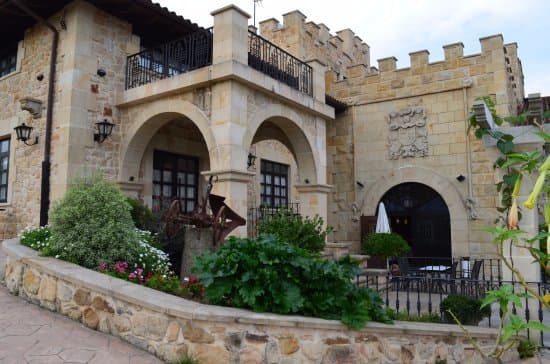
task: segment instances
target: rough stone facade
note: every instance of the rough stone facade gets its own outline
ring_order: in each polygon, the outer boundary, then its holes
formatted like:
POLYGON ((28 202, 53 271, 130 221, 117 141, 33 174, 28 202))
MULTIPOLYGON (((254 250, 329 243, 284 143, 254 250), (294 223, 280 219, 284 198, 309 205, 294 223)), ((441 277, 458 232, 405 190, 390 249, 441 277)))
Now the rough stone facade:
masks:
MULTIPOLYGON (((86 1, 76 0, 49 20, 57 26, 60 36, 58 54, 52 140, 51 200, 55 201, 62 196, 75 178, 100 169, 106 177, 119 183, 123 190, 150 204, 152 193, 152 162, 155 149, 199 158, 199 171, 206 175, 201 180, 199 194, 203 193, 207 177, 213 174, 219 176, 213 192, 226 196, 228 204, 242 216, 246 216, 248 187, 253 175, 247 168, 247 155, 255 143, 259 150, 268 146, 286 146, 271 154, 275 160, 285 161, 292 165, 294 185, 293 198, 302 202, 312 214, 326 215, 326 184, 325 121, 333 117, 333 110, 324 103, 324 67, 315 65, 313 95, 302 93, 251 68, 247 65, 248 35, 248 15, 235 7, 224 8, 214 14, 213 65, 167 79, 159 80, 143 86, 125 90, 127 56, 140 51, 140 38, 132 33, 132 24, 98 9, 86 1), (105 119, 115 124, 113 133, 101 144, 94 142, 95 123, 105 119), (59 18, 63 14, 67 29, 61 29, 59 18), (307 188, 298 191, 298 184, 308 184, 307 188), (269 130, 276 130, 278 135, 269 135, 269 130), (104 76, 99 76, 98 69, 106 71, 104 76), (283 144, 268 144, 276 140, 283 144)), ((16 141, 13 127, 24 121, 29 124, 30 113, 20 110, 19 99, 30 96, 46 105, 47 73, 50 57, 50 31, 42 25, 35 25, 27 31, 20 45, 18 70, 0 80, 0 118, 3 122, 0 136, 11 137, 10 177, 8 202, 0 207, 0 233, 5 237, 13 236, 24 227, 38 224, 40 197, 41 162, 43 153, 45 115, 31 123, 40 139, 37 145, 30 147, 16 141), (35 79, 40 72, 44 74, 43 82, 35 79)))
MULTIPOLYGON (((323 46, 326 35, 323 26, 305 22, 305 16, 298 11, 283 15, 283 26, 273 18, 260 23, 262 35, 303 59, 312 54, 323 54, 318 58, 329 66, 326 76, 326 93, 350 105, 347 109, 337 115, 335 121, 327 123, 327 183, 333 186, 329 201, 328 223, 337 229, 331 238, 337 242, 352 244, 352 251, 359 251, 360 232, 359 215, 373 215, 380 199, 391 187, 404 182, 420 182, 432 187, 443 197, 450 211, 453 256, 484 256, 494 254, 487 234, 479 231, 480 227, 492 224, 495 218, 498 194, 494 185, 498 177, 492 166, 497 156, 496 148, 488 147, 473 136, 466 137, 467 121, 473 100, 482 96, 490 96, 495 103, 497 113, 502 116, 516 115, 518 107, 523 100, 523 76, 516 43, 504 44, 501 34, 480 39, 481 53, 464 56, 462 42, 444 46, 445 60, 430 63, 428 51, 424 50, 410 53, 410 67, 397 69, 397 58, 391 57, 378 60, 378 67, 371 67, 367 52, 361 53, 366 57, 348 57, 323 46), (466 181, 460 182, 454 178, 460 175, 466 176, 466 181), (339 61, 342 67, 335 66, 339 61)), ((526 223, 531 229, 535 224, 526 223)))
MULTIPOLYGON (((136 285, 51 258, 38 258, 36 252, 20 245, 16 239, 4 243, 3 247, 8 255, 5 280, 9 291, 45 308, 63 314, 91 328, 117 336, 167 361, 175 361, 186 354, 191 354, 204 364, 233 363, 355 363, 389 362, 408 363, 445 361, 449 363, 479 363, 483 362, 470 343, 470 339, 455 325, 398 322, 393 325, 371 323, 363 330, 348 330, 341 322, 303 317, 256 313, 244 310, 204 305, 136 285)), ((468 327, 471 337, 477 339, 481 347, 489 347, 496 337, 496 329, 468 327)))
POLYGON ((260 22, 260 34, 300 59, 304 60, 317 59, 337 74, 339 79, 347 77, 347 67, 358 64, 370 66, 370 47, 349 29, 340 30, 333 35, 325 24, 305 21, 306 17, 301 11, 296 10, 283 15, 283 25, 275 18, 268 19, 260 22))

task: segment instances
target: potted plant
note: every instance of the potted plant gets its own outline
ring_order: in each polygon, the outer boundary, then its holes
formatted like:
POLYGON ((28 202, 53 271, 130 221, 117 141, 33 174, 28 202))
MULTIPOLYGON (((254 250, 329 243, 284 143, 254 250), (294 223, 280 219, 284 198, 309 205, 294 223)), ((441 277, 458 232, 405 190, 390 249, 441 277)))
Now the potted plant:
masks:
POLYGON ((396 233, 372 233, 365 238, 362 242, 362 251, 363 253, 372 257, 380 257, 385 261, 390 257, 404 256, 411 250, 406 240, 396 233))

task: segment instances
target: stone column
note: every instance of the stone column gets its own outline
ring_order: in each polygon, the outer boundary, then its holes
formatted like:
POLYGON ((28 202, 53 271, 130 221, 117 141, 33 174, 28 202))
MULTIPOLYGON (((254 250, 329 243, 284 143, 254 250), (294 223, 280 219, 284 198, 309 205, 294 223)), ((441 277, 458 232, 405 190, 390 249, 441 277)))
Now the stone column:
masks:
MULTIPOLYGON (((214 170, 202 172, 202 175, 207 177, 214 175, 214 180, 212 193, 226 198, 225 203, 235 212, 245 219, 247 219, 247 196, 248 183, 252 180, 254 173, 243 170, 229 169, 224 170, 214 170)), ((246 226, 241 226, 234 230, 230 235, 242 237, 247 237, 247 231, 246 226)))
POLYGON ((313 90, 313 98, 324 103, 325 101, 325 79, 326 65, 321 62, 317 59, 313 59, 306 63, 312 67, 313 78, 312 82, 313 90))
POLYGON ((301 215, 313 217, 313 216, 318 215, 323 218, 325 225, 327 221, 328 199, 328 195, 331 190, 332 186, 324 184, 303 184, 294 186, 299 194, 300 206, 300 211, 301 215))
POLYGON ((228 5, 210 13, 214 18, 213 56, 213 64, 217 64, 232 61, 236 61, 244 64, 248 64, 248 20, 251 16, 235 5, 228 5))

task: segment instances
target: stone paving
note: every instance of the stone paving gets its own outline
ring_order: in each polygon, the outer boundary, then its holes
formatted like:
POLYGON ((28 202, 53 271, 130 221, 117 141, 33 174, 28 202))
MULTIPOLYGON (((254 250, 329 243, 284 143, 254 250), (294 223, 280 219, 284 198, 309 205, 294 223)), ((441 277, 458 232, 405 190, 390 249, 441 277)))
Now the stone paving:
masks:
MULTIPOLYGON (((7 364, 38 363, 42 364, 67 363, 136 364, 163 363, 158 358, 129 344, 118 338, 89 329, 78 323, 58 314, 29 303, 18 297, 10 295, 4 287, 0 285, 0 364, 7 364)), ((0 269, 4 269, 5 256, 0 250, 0 269)))

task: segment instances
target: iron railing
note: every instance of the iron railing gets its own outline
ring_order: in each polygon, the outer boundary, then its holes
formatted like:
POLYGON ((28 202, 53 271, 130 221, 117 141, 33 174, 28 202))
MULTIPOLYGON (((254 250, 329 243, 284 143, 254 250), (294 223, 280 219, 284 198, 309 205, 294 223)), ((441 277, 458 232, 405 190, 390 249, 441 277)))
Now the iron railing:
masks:
POLYGON ((311 96, 313 95, 313 72, 311 67, 289 53, 262 37, 251 31, 248 32, 248 65, 253 68, 291 87, 311 96))
MULTIPOLYGON (((399 314, 412 318, 427 314, 442 314, 440 303, 450 294, 463 295, 483 299, 488 290, 495 289, 505 284, 512 285, 515 292, 524 294, 528 291, 516 281, 472 279, 459 277, 450 277, 447 272, 416 272, 401 276, 393 276, 389 273, 380 275, 373 271, 365 271, 355 277, 355 284, 361 287, 367 287, 378 291, 387 308, 393 309, 399 314)), ((542 306, 540 302, 533 298, 522 298, 522 308, 511 303, 509 308, 510 312, 528 320, 535 320, 550 326, 550 312, 542 306)), ((479 326, 488 327, 498 327, 501 322, 502 314, 497 303, 491 305, 491 314, 479 322, 479 326)), ((550 332, 544 332, 532 330, 527 330, 527 336, 531 339, 538 341, 542 347, 550 347, 550 332)), ((550 293, 550 284, 542 282, 528 282, 529 286, 540 295, 550 293)))
POLYGON ((256 237, 259 223, 263 220, 268 219, 279 214, 281 212, 291 215, 295 216, 300 214, 299 209, 299 202, 292 202, 284 206, 272 207, 262 206, 255 208, 248 208, 247 218, 248 236, 251 237, 256 237))
POLYGON ((175 76, 189 71, 207 66, 212 64, 213 42, 213 38, 212 27, 204 30, 190 34, 177 40, 169 42, 154 48, 148 49, 127 57, 126 78, 126 89, 129 89, 140 86, 159 80, 175 76))
POLYGON ((445 270, 449 272, 452 270, 455 277, 471 278, 484 280, 497 281, 502 279, 501 259, 471 256, 469 257, 399 257, 389 258, 390 263, 395 263, 401 266, 400 269, 403 271, 430 271, 437 267, 443 271, 445 270), (482 268, 475 272, 472 271, 476 262, 480 262, 482 268), (474 272, 477 276, 471 277, 474 272), (404 262, 405 267, 402 266, 404 262))

